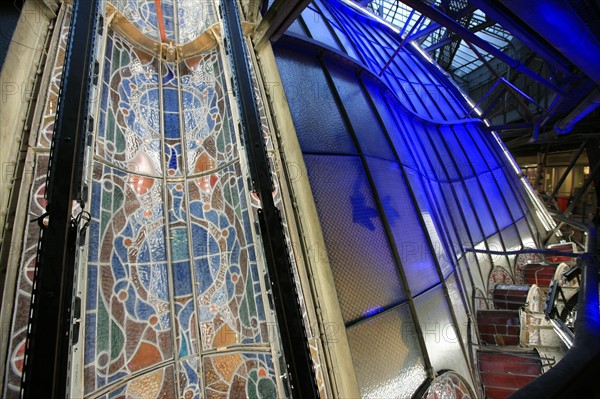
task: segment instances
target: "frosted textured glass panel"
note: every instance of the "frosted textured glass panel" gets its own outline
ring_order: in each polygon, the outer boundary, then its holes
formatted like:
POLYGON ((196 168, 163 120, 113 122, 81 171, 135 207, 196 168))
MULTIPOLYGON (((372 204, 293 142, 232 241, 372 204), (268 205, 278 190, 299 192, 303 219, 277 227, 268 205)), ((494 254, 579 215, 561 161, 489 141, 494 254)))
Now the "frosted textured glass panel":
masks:
MULTIPOLYGON (((456 317, 458 325, 458 330, 460 331, 463 343, 467 348, 468 342, 467 338, 468 330, 468 316, 466 310, 466 304, 463 299, 462 292, 464 288, 457 276, 457 272, 448 277, 446 281, 450 302, 456 317)), ((470 287, 466 287, 466 290, 464 298, 470 298, 470 287)))
POLYGON ((392 304, 400 303, 406 299, 398 272, 364 170, 358 157, 340 156, 318 156, 306 155, 305 160, 324 236, 344 319, 347 322, 368 316, 392 304))
POLYGON ((425 341, 425 344, 433 367, 435 371, 451 369, 464 376, 470 376, 470 371, 463 354, 459 341, 459 337, 457 328, 452 319, 441 284, 438 286, 415 298, 415 304, 425 341))
POLYGON ((285 93, 288 100, 294 123, 303 152, 321 153, 356 154, 356 150, 331 92, 320 64, 315 56, 297 53, 282 47, 276 47, 277 62, 284 85, 285 93))
POLYGON ((459 242, 455 244, 455 248, 462 244, 466 244, 470 246, 482 240, 484 236, 478 224, 467 196, 462 188, 461 183, 458 183, 458 189, 455 197, 451 184, 446 183, 442 184, 434 184, 431 186, 436 187, 438 202, 445 198, 448 212, 447 215, 449 217, 443 216, 448 220, 447 224, 448 228, 452 228, 453 224, 456 228, 459 242))
POLYGON ((329 24, 317 10, 315 4, 310 4, 302 13, 302 19, 309 31, 310 37, 331 47, 341 51, 337 42, 329 29, 329 24))
POLYGON ((528 225, 527 214, 524 219, 519 220, 516 224, 523 242, 524 247, 529 248, 533 248, 537 247, 530 228, 528 225))
POLYGON ((426 377, 422 356, 413 322, 408 307, 404 305, 348 328, 347 333, 362 398, 410 398, 426 377))
POLYGON ((438 180, 442 181, 451 180, 455 180, 461 178, 456 162, 456 154, 447 148, 439 130, 435 127, 427 126, 425 131, 420 136, 423 147, 426 152, 429 159, 429 162, 433 164, 433 171, 438 180))
POLYGON ((365 87, 388 133, 393 146, 395 146, 397 152, 403 164, 414 170, 415 163, 409 149, 403 142, 401 135, 401 127, 397 122, 394 114, 391 110, 395 107, 400 107, 400 104, 389 93, 385 94, 383 85, 373 79, 366 78, 364 82, 365 87))
MULTIPOLYGON (((500 230, 514 223, 506 205, 503 195, 500 191, 493 173, 488 171, 487 173, 481 174, 479 178, 482 188, 488 200, 500 230)), ((481 217, 485 217, 485 210, 482 211, 476 202, 476 206, 482 215, 481 217)))
POLYGON ((520 235, 516 224, 509 225, 509 226, 501 231, 502 238, 507 250, 517 250, 522 248, 522 243, 520 235))
MULTIPOLYGON (((483 133, 474 125, 466 125, 466 130, 470 133, 464 135, 464 139, 476 142, 478 147, 481 152, 481 156, 491 169, 494 169, 504 164, 500 158, 501 150, 498 146, 498 144, 489 133, 483 133), (496 150, 491 149, 495 146, 496 150)), ((463 139, 462 135, 460 139, 463 139)))
POLYGON ((507 179, 506 173, 508 172, 506 168, 501 168, 492 172, 508 205, 510 211, 512 215, 513 219, 517 220, 524 216, 522 205, 518 200, 515 194, 515 188, 510 183, 507 179))
MULTIPOLYGON (((477 217, 483 229, 484 237, 477 237, 473 234, 473 239, 477 241, 496 232, 493 216, 490 212, 489 206, 475 177, 464 181, 464 185, 462 182, 453 183, 453 186, 459 197, 460 204, 469 222, 469 227, 471 227, 471 231, 477 231, 477 217), (474 219, 470 220, 470 214, 473 214, 474 219)), ((496 200, 500 201, 500 197, 496 200)))
POLYGON ((390 226, 411 293, 415 295, 431 287, 440 281, 434 260, 429 247, 428 239, 424 232, 404 180, 397 163, 373 158, 367 158, 371 172, 390 226))
POLYGON ((439 136, 445 143, 453 157, 457 168, 460 173, 460 177, 465 178, 471 177, 475 175, 474 169, 477 171, 487 171, 487 165, 481 161, 476 148, 471 141, 463 140, 463 136, 466 135, 463 126, 457 126, 453 128, 445 127, 438 128, 440 132, 439 136), (454 131, 456 131, 460 137, 460 144, 457 140, 454 131))
POLYGON ((339 66, 332 62, 326 62, 327 66, 339 95, 344 100, 344 106, 356 135, 360 146, 364 154, 391 160, 395 159, 385 135, 378 121, 373 109, 366 98, 360 83, 357 78, 354 72, 339 66))
MULTIPOLYGON (((485 172, 489 170, 488 163, 482 156, 481 147, 485 147, 486 143, 481 140, 478 146, 471 138, 468 126, 459 125, 452 128, 445 127, 440 128, 444 135, 445 140, 447 144, 451 149, 452 153, 456 158, 463 177, 470 177, 476 174, 485 172)), ((496 162, 490 161, 494 166, 496 162)), ((486 152, 488 156, 492 155, 486 152)))

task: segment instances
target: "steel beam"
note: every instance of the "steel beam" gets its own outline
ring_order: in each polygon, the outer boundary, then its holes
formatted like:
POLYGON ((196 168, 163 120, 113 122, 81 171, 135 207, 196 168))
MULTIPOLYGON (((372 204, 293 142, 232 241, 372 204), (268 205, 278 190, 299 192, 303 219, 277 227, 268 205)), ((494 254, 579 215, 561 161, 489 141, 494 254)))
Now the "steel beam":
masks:
POLYGON ((393 60, 403 47, 405 44, 408 38, 412 33, 418 26, 422 21, 424 17, 425 16, 421 15, 405 37, 404 37, 395 51, 384 66, 380 72, 378 76, 381 76, 389 66, 392 62, 393 60))
MULTIPOLYGON (((454 34, 447 38, 439 41, 424 49, 426 52, 430 52, 459 40, 462 40, 463 38, 456 34, 454 34)), ((489 27, 495 25, 495 21, 485 21, 474 27, 468 30, 473 33, 476 33, 489 27)))
POLYGON ((588 140, 584 140, 581 145, 578 149, 573 155, 570 162, 565 171, 554 188, 552 192, 546 202, 547 205, 557 195, 558 191, 575 165, 577 161, 585 149, 588 140))
POLYGON ((77 231, 72 224, 72 202, 79 197, 77 190, 81 182, 81 166, 88 121, 88 108, 94 45, 96 31, 98 0, 79 0, 74 3, 71 29, 66 56, 65 67, 51 152, 49 176, 46 195, 47 201, 48 225, 42 232, 34 278, 31 307, 22 381, 22 398, 66 398, 67 391, 68 362, 71 338, 70 334, 73 293, 75 246, 77 231))
MULTIPOLYGON (((583 196, 587 190, 593 182, 596 176, 600 170, 600 163, 596 163, 591 172, 589 177, 584 183, 575 197, 571 201, 569 205, 562 215, 565 218, 569 218, 575 206, 583 196)), ((561 221, 548 235, 544 242, 544 246, 548 244, 550 240, 563 224, 561 221)))
POLYGON ((426 38, 428 36, 439 29, 443 28, 442 27, 441 25, 432 21, 431 22, 427 27, 420 30, 411 35, 408 40, 412 41, 413 40, 417 40, 426 38))
POLYGON ((472 4, 476 6, 509 31, 528 47, 532 49, 545 60, 562 72, 570 76, 572 75, 572 64, 560 53, 540 39, 536 33, 519 23, 507 12, 503 8, 497 1, 483 0, 469 0, 472 4))
POLYGON ((289 27, 298 17, 302 12, 311 2, 311 0, 274 0, 276 1, 272 4, 256 29, 255 34, 255 41, 257 48, 269 41, 277 41, 289 27))
POLYGON ((481 49, 491 54, 512 68, 557 93, 565 96, 565 91, 541 76, 527 67, 519 61, 512 58, 483 39, 479 37, 436 8, 425 3, 419 0, 400 0, 405 4, 415 9, 434 21, 444 26, 458 35, 465 40, 472 43, 481 49))

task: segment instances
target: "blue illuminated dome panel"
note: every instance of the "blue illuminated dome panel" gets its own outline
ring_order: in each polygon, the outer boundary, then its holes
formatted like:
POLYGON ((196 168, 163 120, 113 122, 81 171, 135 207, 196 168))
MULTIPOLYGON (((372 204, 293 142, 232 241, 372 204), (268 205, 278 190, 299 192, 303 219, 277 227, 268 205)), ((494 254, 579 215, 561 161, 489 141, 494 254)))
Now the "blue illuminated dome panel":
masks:
POLYGON ((526 190, 494 134, 484 131, 483 121, 469 117, 469 102, 420 49, 409 42, 386 66, 402 40, 390 27, 366 16, 342 0, 313 1, 274 48, 277 61, 298 136, 323 233, 361 393, 363 397, 382 397, 391 392, 403 392, 410 397, 425 379, 429 365, 434 371, 452 369, 472 382, 472 366, 468 358, 466 322, 474 291, 487 292, 492 271, 501 268, 510 274, 514 259, 467 255, 463 248, 519 249, 534 243, 538 228, 526 190), (417 332, 424 337, 420 341, 406 331, 417 332))

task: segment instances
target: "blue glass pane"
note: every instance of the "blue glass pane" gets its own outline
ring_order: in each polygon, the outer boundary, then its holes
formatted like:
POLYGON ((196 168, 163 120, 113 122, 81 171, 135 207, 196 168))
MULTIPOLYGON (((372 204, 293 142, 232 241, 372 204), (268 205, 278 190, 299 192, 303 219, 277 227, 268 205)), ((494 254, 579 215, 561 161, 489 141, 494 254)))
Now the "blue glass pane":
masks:
MULTIPOLYGON (((504 201, 502 194, 499 189, 493 174, 491 171, 480 175, 479 180, 481 183, 482 188, 490 204, 499 227, 501 229, 513 223, 513 221, 504 201)), ((480 206, 476 205, 481 214, 480 206)))
POLYGON ((468 198, 462 186, 462 183, 454 183, 457 188, 455 197, 453 190, 453 185, 449 183, 444 183, 439 185, 441 190, 440 194, 446 198, 448 210, 456 228, 458 232, 459 238, 461 243, 466 243, 471 246, 481 241, 485 237, 480 228, 468 198))
POLYGON ((343 50, 347 54, 352 58, 358 61, 362 60, 356 51, 355 51, 353 42, 349 40, 349 39, 345 31, 346 28, 340 24, 340 23, 333 14, 332 15, 326 5, 321 7, 322 16, 327 19, 334 34, 343 47, 342 52, 343 50))
MULTIPOLYGON (((427 137, 425 134, 421 135, 421 141, 427 153, 430 162, 432 163, 434 172, 437 179, 441 181, 456 180, 461 178, 455 163, 457 154, 449 149, 445 144, 445 138, 450 132, 446 131, 444 137, 442 137, 438 128, 431 126, 427 126, 427 137)), ((459 163, 461 161, 465 164, 469 163, 464 159, 458 158, 459 163)))
POLYGON ((417 295, 440 281, 434 259, 431 253, 429 243, 415 209, 404 179, 397 163, 373 158, 367 158, 369 168, 371 172, 392 232, 400 259, 403 268, 412 294, 417 295))
POLYGON ((388 142, 373 109, 366 98, 360 83, 353 71, 336 65, 336 63, 329 61, 326 65, 331 75, 337 91, 339 95, 343 100, 346 111, 358 140, 363 153, 367 155, 393 160, 395 159, 388 142))
MULTIPOLYGON (((408 165, 415 173, 420 174, 423 179, 432 179, 437 180, 434 162, 437 164, 436 158, 430 158, 428 154, 425 152, 421 143, 422 139, 419 137, 424 135, 425 128, 423 124, 412 119, 403 114, 399 114, 398 117, 400 129, 405 145, 396 149, 401 150, 404 146, 407 151, 411 151, 414 163, 412 165, 408 164, 408 165)), ((438 166, 437 170, 439 173, 440 169, 438 166)))
POLYGON ((287 33, 293 33, 302 36, 306 36, 306 34, 305 30, 303 26, 300 22, 300 19, 296 19, 290 26, 286 32, 287 33))
MULTIPOLYGON (((453 186, 459 197, 460 204, 465 214, 469 220, 468 225, 471 227, 477 226, 476 221, 471 220, 471 214, 475 214, 483 229, 484 236, 488 236, 495 233, 497 230, 494 222, 493 215, 491 215, 488 203, 486 201, 486 197, 490 195, 488 191, 485 196, 478 183, 476 178, 473 178, 464 180, 464 183, 453 183, 453 186)), ((498 197, 496 197, 498 202, 502 200, 498 197)), ((497 208, 493 208, 495 213, 497 208)))
POLYGON ((400 82, 403 86, 410 87, 415 94, 413 101, 419 101, 425 109, 423 115, 427 115, 436 120, 444 120, 448 118, 444 115, 448 113, 453 114, 453 110, 448 107, 447 104, 440 103, 439 97, 441 96, 436 86, 432 84, 428 84, 430 79, 412 62, 412 57, 404 50, 394 59, 394 63, 403 74, 400 82), (442 105, 445 108, 441 109, 442 105))
POLYGON ((352 156, 330 156, 306 155, 305 160, 312 189, 323 232, 344 319, 347 322, 372 315, 391 305, 406 300, 401 281, 367 178, 359 158, 352 156))
POLYGON ((524 216, 522 205, 518 200, 514 190, 516 189, 509 182, 507 176, 507 170, 503 167, 492 172, 500 188, 500 190, 503 194, 509 209, 514 220, 518 220, 524 216))
POLYGON ((452 128, 448 127, 440 127, 439 129, 442 137, 454 159, 458 169, 462 178, 474 177, 474 169, 478 172, 483 172, 488 170, 486 165, 481 158, 476 147, 471 140, 466 138, 467 135, 463 126, 456 126, 452 128))
POLYGON ((491 134, 482 132, 477 126, 471 125, 466 125, 466 131, 471 134, 465 135, 465 139, 475 141, 477 144, 483 159, 488 165, 490 169, 494 169, 504 164, 499 158, 501 152, 499 148, 495 151, 491 150, 491 146, 497 147, 498 145, 493 138, 491 134))
POLYGON ((325 153, 356 154, 356 150, 332 94, 321 66, 315 56, 303 54, 280 47, 275 47, 277 61, 294 122, 302 150, 311 153, 325 153))
POLYGON ((428 164, 428 163, 416 160, 424 156, 419 145, 413 145, 416 141, 416 137, 424 128, 423 124, 408 117, 405 114, 398 111, 401 107, 397 99, 387 92, 382 89, 382 85, 370 79, 365 79, 365 86, 388 132, 389 137, 406 171, 407 175, 424 176, 434 177, 428 164))
POLYGON ((426 63, 421 60, 417 60, 417 57, 423 58, 408 51, 400 53, 400 58, 406 66, 422 84, 424 89, 424 94, 428 94, 430 100, 435 106, 435 111, 440 112, 438 116, 444 119, 453 119, 465 116, 464 108, 459 105, 450 90, 443 85, 438 78, 434 77, 432 71, 426 67, 426 63))
POLYGON ((302 19, 308 29, 310 37, 335 49, 341 51, 337 42, 329 29, 328 23, 318 11, 313 3, 307 7, 302 13, 302 19))

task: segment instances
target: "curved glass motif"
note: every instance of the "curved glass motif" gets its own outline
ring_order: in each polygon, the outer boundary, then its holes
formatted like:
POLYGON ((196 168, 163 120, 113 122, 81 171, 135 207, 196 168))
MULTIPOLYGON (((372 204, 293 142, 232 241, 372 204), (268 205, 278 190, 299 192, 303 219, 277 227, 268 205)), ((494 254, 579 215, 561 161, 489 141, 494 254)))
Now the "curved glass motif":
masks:
POLYGON ((465 248, 513 250, 535 245, 539 222, 525 187, 493 134, 484 131, 484 121, 470 117, 471 105, 435 64, 412 42, 399 49, 402 39, 395 30, 371 18, 344 0, 315 0, 273 47, 305 162, 328 253, 362 396, 379 398, 403 385, 410 397, 423 381, 428 367, 436 372, 452 368, 473 383, 468 344, 467 315, 474 310, 473 292, 491 292, 499 270, 509 277, 516 275, 514 257, 467 254, 465 248))
POLYGON ((217 22, 213 2, 204 0, 125 0, 110 0, 110 2, 120 13, 124 17, 138 29, 141 33, 158 42, 169 42, 177 44, 186 44, 197 38, 210 27, 217 22))

